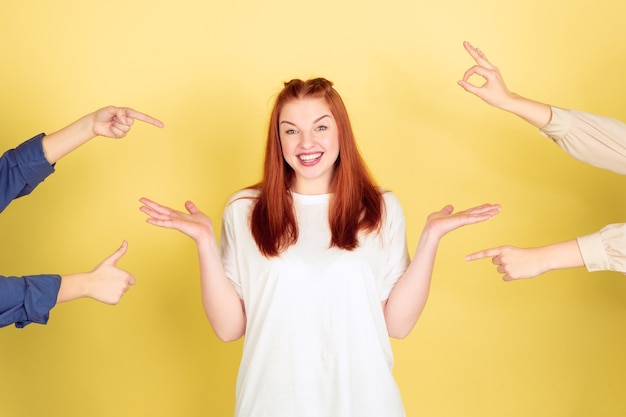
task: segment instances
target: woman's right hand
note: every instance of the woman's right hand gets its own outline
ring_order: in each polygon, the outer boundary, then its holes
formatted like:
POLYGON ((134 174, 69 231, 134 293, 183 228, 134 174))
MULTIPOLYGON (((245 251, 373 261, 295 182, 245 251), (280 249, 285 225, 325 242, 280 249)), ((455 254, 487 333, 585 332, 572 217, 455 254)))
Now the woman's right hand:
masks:
POLYGON ((147 222, 156 226, 180 231, 193 239, 197 242, 202 239, 206 238, 215 239, 215 235, 211 219, 197 208, 191 201, 186 201, 185 206, 188 212, 186 213, 166 207, 144 197, 139 200, 143 205, 140 210, 148 216, 147 222))

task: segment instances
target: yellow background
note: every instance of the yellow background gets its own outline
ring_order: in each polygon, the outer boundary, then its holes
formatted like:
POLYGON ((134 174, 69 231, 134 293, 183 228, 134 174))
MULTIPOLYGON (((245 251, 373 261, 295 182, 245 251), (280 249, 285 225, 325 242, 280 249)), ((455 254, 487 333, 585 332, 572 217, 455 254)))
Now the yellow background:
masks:
POLYGON ((626 178, 574 161, 520 119, 490 107, 455 84, 472 62, 462 47, 463 39, 480 46, 501 70, 511 90, 553 104, 626 119, 623 75, 626 71, 624 3, 617 1, 460 0, 318 1, 107 1, 5 1, 0 8, 0 91, 0 146, 5 150, 42 131, 51 132, 104 105, 130 106, 164 120, 165 130, 137 124, 126 140, 95 139, 57 164, 57 172, 28 197, 16 201, 0 215, 2 275, 89 271, 127 238, 130 249, 119 265, 136 275, 138 283, 115 308, 84 299, 54 307, 49 325, 0 329, 0 417, 230 416, 241 343, 219 343, 202 312, 196 255, 192 241, 179 233, 146 225, 137 200, 142 196, 179 208, 190 198, 218 224, 223 206, 230 193, 259 180, 266 124, 273 96, 287 79, 323 76, 334 81, 348 108, 362 150, 378 182, 398 194, 407 215, 409 247, 412 254, 426 215, 448 203, 464 208, 487 202, 501 203, 503 213, 487 223, 465 228, 445 237, 441 244, 429 304, 409 338, 393 342, 396 359, 395 372, 409 416, 625 416, 626 278, 615 272, 588 273, 583 269, 552 272, 532 280, 504 283, 488 260, 465 263, 468 252, 503 244, 533 246, 569 239, 626 219, 626 178))

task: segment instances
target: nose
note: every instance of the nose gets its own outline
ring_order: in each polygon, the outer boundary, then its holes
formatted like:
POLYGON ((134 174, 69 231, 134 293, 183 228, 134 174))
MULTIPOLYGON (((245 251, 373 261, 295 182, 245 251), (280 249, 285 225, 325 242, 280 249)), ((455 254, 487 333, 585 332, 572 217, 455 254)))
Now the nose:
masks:
POLYGON ((300 142, 300 146, 304 149, 308 149, 312 147, 313 147, 315 141, 314 140, 314 135, 310 132, 302 132, 301 140, 300 142))

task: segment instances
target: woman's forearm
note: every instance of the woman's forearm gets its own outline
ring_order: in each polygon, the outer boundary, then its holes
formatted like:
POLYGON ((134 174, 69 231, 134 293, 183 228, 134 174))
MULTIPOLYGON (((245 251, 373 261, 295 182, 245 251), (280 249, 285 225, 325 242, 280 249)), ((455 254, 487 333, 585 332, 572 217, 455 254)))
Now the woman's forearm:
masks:
POLYGON ((246 317, 243 303, 233 285, 225 274, 222 264, 218 246, 215 242, 208 239, 197 243, 200 266, 202 300, 205 313, 215 333, 219 339, 226 342, 237 340, 245 334, 246 317))
POLYGON ((407 269, 395 285, 384 307, 384 313, 389 335, 395 338, 404 338, 409 334, 422 313, 427 302, 439 239, 424 231, 421 236, 412 261, 407 269))

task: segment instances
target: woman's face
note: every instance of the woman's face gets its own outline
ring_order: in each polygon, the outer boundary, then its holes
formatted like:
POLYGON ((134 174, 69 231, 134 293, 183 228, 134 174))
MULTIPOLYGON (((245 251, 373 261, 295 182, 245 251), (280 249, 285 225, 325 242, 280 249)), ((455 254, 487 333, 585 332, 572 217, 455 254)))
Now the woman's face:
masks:
POLYGON ((325 194, 331 192, 330 186, 334 173, 334 165, 339 155, 338 127, 325 100, 321 98, 306 98, 291 101, 284 105, 279 116, 279 133, 283 157, 295 173, 295 179, 291 187, 292 191, 301 194, 325 194))

